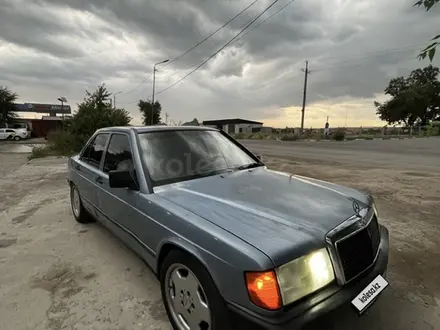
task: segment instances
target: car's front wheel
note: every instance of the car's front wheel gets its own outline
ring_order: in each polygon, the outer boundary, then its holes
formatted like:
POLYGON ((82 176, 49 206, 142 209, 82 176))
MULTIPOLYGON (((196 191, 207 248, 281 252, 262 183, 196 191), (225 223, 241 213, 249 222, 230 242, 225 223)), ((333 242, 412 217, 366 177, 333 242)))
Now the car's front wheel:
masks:
POLYGON ((20 136, 14 136, 14 140, 16 141, 20 141, 21 140, 20 136))
POLYGON ((81 199, 79 192, 77 188, 74 184, 71 184, 70 191, 70 195, 72 211, 75 218, 79 223, 86 223, 93 222, 93 221, 92 217, 88 214, 83 205, 81 199))
POLYGON ((188 254, 178 250, 173 250, 167 255, 162 264, 160 271, 160 278, 163 301, 169 318, 174 330, 217 330, 230 329, 228 322, 228 313, 223 299, 208 272, 196 259, 188 254))

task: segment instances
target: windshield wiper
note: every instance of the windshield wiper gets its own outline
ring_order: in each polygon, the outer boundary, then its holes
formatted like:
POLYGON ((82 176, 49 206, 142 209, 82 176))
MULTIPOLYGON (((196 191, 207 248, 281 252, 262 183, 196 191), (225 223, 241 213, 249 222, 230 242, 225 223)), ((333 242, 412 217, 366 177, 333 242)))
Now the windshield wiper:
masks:
POLYGON ((253 168, 263 166, 263 164, 261 163, 249 163, 251 164, 247 164, 236 167, 236 170, 244 170, 253 168))

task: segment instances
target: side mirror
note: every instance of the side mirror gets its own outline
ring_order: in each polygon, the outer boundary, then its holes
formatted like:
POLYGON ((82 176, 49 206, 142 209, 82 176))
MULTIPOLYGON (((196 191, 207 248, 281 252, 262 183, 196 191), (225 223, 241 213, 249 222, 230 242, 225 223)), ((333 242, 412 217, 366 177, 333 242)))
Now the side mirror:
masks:
POLYGON ((139 190, 137 179, 136 181, 134 172, 130 171, 120 170, 114 170, 109 172, 109 186, 112 188, 129 188, 133 190, 139 190))
POLYGON ((260 162, 262 158, 261 155, 257 155, 258 156, 256 156, 258 160, 259 158, 260 162))

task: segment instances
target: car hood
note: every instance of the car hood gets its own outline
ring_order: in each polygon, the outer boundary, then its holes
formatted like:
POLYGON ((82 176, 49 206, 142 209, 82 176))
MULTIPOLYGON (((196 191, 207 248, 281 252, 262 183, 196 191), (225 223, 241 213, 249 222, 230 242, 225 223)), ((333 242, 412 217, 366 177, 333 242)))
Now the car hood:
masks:
POLYGON ((371 197, 356 190, 313 179, 270 170, 264 167, 240 171, 154 188, 156 194, 204 218, 245 241, 266 254, 277 266, 324 246, 326 233, 350 217, 354 215, 353 201, 357 201, 361 206, 366 207, 371 203, 371 197))

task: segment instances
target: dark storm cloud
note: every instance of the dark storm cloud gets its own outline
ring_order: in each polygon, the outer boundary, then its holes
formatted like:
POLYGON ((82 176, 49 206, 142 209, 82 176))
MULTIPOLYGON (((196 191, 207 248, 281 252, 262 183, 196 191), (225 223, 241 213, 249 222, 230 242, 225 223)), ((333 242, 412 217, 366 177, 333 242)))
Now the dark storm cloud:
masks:
MULTIPOLYGON (((43 0, 55 6, 67 6, 75 9, 89 11, 127 30, 141 34, 148 40, 147 47, 157 47, 164 55, 174 57, 182 53, 231 18, 253 1, 228 1, 176 0, 144 1, 95 0, 91 1, 49 0, 43 0)), ((323 8, 317 3, 308 3, 304 1, 298 0, 291 5, 294 10, 283 12, 274 18, 264 23, 264 28, 253 31, 236 43, 237 47, 244 44, 249 56, 256 60, 265 60, 269 57, 279 57, 282 44, 299 48, 303 42, 317 41, 324 37, 320 23, 325 13, 323 8)), ((224 29, 180 61, 173 64, 178 68, 187 67, 205 58, 237 34, 240 30, 272 1, 260 0, 257 4, 243 14, 224 29)), ((281 4, 273 7, 273 12, 286 2, 280 1, 281 4)))
POLYGON ((106 28, 101 28, 97 30, 91 30, 86 26, 79 26, 73 27, 66 22, 69 17, 69 14, 56 13, 51 9, 55 8, 51 5, 40 1, 31 2, 20 0, 11 1, 5 0, 0 0, 0 39, 21 46, 30 48, 59 57, 65 57, 69 58, 87 55, 86 50, 68 41, 62 39, 66 36, 91 40, 98 40, 104 34, 122 37, 121 33, 112 29, 106 28))
POLYGON ((23 46, 32 48, 59 56, 74 55, 81 55, 82 51, 80 49, 59 43, 51 38, 57 35, 67 34, 72 32, 55 17, 44 11, 44 7, 39 7, 37 12, 35 8, 26 8, 26 10, 22 7, 13 2, 3 1, 0 4, 0 38, 8 42, 23 46))

